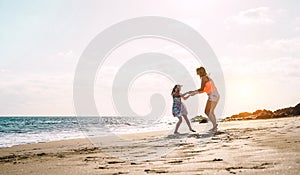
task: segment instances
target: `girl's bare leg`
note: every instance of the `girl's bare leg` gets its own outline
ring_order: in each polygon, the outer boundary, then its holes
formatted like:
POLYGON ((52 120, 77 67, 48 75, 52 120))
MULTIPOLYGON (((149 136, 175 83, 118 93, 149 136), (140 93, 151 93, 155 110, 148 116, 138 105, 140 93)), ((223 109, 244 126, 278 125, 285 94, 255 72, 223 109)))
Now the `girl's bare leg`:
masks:
POLYGON ((182 122, 182 117, 178 117, 179 120, 178 121, 176 125, 176 127, 174 133, 174 134, 178 133, 178 129, 182 122))
POLYGON ((188 116, 183 116, 183 117, 185 120, 189 128, 189 130, 195 132, 192 128, 189 120, 187 117, 188 116))

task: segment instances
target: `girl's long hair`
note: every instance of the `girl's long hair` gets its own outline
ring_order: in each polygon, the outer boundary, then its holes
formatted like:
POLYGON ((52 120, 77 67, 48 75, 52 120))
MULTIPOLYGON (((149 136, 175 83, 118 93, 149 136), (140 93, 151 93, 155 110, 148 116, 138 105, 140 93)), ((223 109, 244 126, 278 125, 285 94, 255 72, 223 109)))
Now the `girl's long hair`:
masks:
POLYGON ((172 90, 171 95, 173 95, 175 91, 175 90, 177 87, 177 85, 175 85, 172 90))

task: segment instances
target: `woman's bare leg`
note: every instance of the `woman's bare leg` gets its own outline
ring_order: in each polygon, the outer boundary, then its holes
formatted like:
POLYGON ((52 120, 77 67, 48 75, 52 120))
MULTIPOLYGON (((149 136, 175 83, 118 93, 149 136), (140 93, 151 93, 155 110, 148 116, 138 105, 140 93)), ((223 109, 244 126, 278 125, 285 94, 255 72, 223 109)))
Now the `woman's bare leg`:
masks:
POLYGON ((182 122, 182 117, 178 117, 179 120, 178 121, 176 125, 176 127, 174 133, 178 133, 178 129, 182 122))
POLYGON ((214 113, 214 110, 217 104, 217 102, 215 102, 208 100, 205 108, 205 113, 208 117, 211 122, 212 122, 213 126, 213 128, 216 128, 217 127, 216 120, 214 113))
POLYGON ((211 101, 207 100, 206 106, 205 109, 205 113, 209 119, 209 121, 213 123, 213 119, 211 117, 210 113, 211 105, 211 101))
POLYGON ((213 129, 216 129, 217 127, 216 118, 214 112, 215 108, 217 104, 217 102, 211 102, 210 115, 211 115, 213 120, 214 120, 215 125, 214 125, 213 129))

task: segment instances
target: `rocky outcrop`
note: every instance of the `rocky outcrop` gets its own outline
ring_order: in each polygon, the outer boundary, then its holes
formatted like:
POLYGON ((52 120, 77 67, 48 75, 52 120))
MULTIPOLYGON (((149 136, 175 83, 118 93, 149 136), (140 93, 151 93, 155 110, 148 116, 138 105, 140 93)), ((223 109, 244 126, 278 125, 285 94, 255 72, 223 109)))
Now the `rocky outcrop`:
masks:
POLYGON ((296 105, 293 110, 293 116, 297 116, 300 115, 300 103, 296 105))
POLYGON ((256 116, 255 119, 266 119, 273 118, 274 117, 274 113, 272 111, 268 110, 260 110, 259 112, 255 111, 258 112, 254 115, 256 116))
POLYGON ((199 116, 197 116, 191 119, 192 122, 207 123, 208 121, 209 120, 205 117, 201 115, 199 116))
POLYGON ((285 108, 274 111, 274 114, 276 118, 285 117, 289 116, 293 116, 293 113, 294 107, 288 107, 290 108, 285 108))
POLYGON ((277 111, 271 112, 273 111, 262 109, 264 110, 258 110, 252 113, 247 112, 243 112, 235 115, 233 115, 222 120, 225 121, 244 120, 264 119, 279 118, 284 117, 299 116, 300 114, 300 103, 294 107, 290 107, 276 110, 277 111))

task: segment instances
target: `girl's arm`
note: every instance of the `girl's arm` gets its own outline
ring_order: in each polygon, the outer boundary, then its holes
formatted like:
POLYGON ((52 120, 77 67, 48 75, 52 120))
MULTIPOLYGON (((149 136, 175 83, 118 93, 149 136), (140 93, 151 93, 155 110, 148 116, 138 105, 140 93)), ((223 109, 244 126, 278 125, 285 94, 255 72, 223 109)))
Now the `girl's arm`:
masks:
POLYGON ((173 97, 177 97, 181 98, 185 100, 189 98, 189 97, 191 95, 185 96, 190 93, 188 92, 187 92, 183 94, 178 93, 174 93, 173 96, 173 97))
POLYGON ((182 99, 186 100, 187 99, 191 96, 188 91, 187 93, 186 91, 186 93, 180 95, 182 99), (187 94, 188 94, 190 95, 184 96, 187 94))

